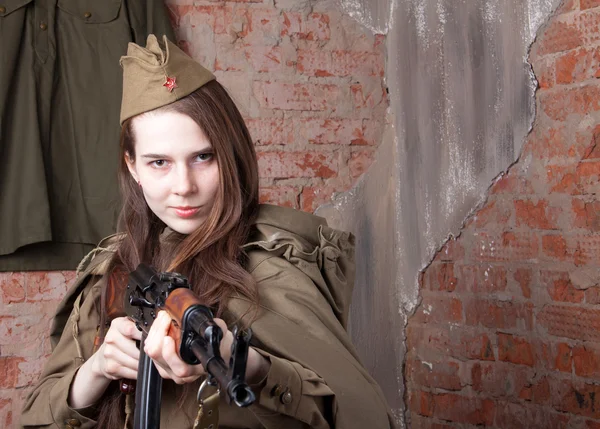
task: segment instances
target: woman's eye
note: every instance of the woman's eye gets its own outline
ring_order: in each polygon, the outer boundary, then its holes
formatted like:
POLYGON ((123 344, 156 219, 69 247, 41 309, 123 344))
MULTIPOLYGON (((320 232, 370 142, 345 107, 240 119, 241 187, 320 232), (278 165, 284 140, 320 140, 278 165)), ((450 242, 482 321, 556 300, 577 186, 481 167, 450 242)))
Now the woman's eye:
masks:
POLYGON ((166 165, 166 161, 164 160, 156 160, 151 162, 150 161, 150 165, 154 167, 161 168, 165 166, 166 165))
POLYGON ((197 155, 197 159, 198 161, 202 161, 204 162, 209 160, 213 158, 213 153, 203 153, 197 155))

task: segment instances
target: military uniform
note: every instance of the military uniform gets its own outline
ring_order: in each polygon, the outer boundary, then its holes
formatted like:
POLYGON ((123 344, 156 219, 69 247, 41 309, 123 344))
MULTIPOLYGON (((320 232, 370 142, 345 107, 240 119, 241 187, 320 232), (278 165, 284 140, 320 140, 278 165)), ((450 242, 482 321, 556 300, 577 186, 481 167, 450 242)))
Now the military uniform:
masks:
POLYGON ((119 129, 118 122, 121 99, 122 77, 118 62, 130 41, 143 42, 150 31, 166 35, 174 41, 173 32, 162 0, 0 0, 0 152, 4 161, 0 173, 0 271, 47 270, 74 269, 83 256, 90 251, 99 240, 115 231, 118 208, 117 178, 119 129))
MULTIPOLYGON (((353 238, 350 234, 330 229, 322 218, 290 209, 262 204, 252 235, 244 248, 249 257, 248 270, 256 280, 260 299, 260 314, 252 326, 254 334, 252 346, 271 361, 271 368, 258 393, 256 403, 244 409, 220 403, 220 428, 283 429, 305 428, 382 429, 394 427, 387 404, 379 387, 361 365, 345 329, 353 284, 353 238)), ((79 277, 58 309, 51 335, 53 353, 46 365, 40 380, 28 397, 21 419, 21 427, 62 427, 76 425, 82 429, 95 427, 93 411, 71 409, 67 403, 69 388, 79 366, 91 356, 99 318, 98 301, 105 280, 104 271, 115 245, 109 241, 105 246, 109 248, 97 255, 79 277)), ((169 380, 164 380, 161 414, 161 428, 191 428, 198 408, 195 393, 186 398, 182 410, 177 405, 179 387, 169 380)), ((227 304, 224 319, 230 324, 243 315, 251 304, 246 298, 235 296, 227 304)))

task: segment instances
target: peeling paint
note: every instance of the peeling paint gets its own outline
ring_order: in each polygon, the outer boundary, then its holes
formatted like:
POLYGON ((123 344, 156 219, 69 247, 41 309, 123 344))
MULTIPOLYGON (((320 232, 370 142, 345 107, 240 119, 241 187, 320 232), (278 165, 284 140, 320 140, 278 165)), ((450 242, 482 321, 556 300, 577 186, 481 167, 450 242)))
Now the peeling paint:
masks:
MULTIPOLYGON (((538 31, 560 0, 353 0, 341 0, 343 9, 373 32, 387 32, 388 55, 386 81, 390 91, 389 127, 372 166, 356 187, 319 211, 337 226, 353 231, 357 237, 357 278, 350 323, 351 333, 365 364, 383 388, 400 428, 405 426, 404 385, 402 371, 406 350, 404 326, 419 302, 418 283, 419 271, 429 264, 435 253, 449 236, 458 236, 466 218, 485 200, 487 188, 517 159, 534 119, 536 80, 527 61, 528 50, 538 31)), ((493 255, 496 251, 493 240, 482 251, 493 255)))

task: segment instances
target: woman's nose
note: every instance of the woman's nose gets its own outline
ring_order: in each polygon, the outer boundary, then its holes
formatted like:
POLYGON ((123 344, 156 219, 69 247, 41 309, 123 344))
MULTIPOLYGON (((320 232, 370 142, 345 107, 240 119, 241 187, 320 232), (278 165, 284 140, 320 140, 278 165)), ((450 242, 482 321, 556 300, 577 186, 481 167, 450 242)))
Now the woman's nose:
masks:
POLYGON ((174 187, 174 193, 180 195, 186 195, 195 192, 197 188, 191 171, 189 168, 184 167, 177 169, 174 187))

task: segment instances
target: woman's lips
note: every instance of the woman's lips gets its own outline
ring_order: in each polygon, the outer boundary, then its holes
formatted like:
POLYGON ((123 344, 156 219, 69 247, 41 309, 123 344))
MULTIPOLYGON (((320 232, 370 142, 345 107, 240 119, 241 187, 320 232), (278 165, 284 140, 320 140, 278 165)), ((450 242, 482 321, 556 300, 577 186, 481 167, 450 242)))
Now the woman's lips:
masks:
POLYGON ((199 211, 200 207, 174 207, 174 209, 177 215, 182 218, 189 218, 194 216, 199 211))

